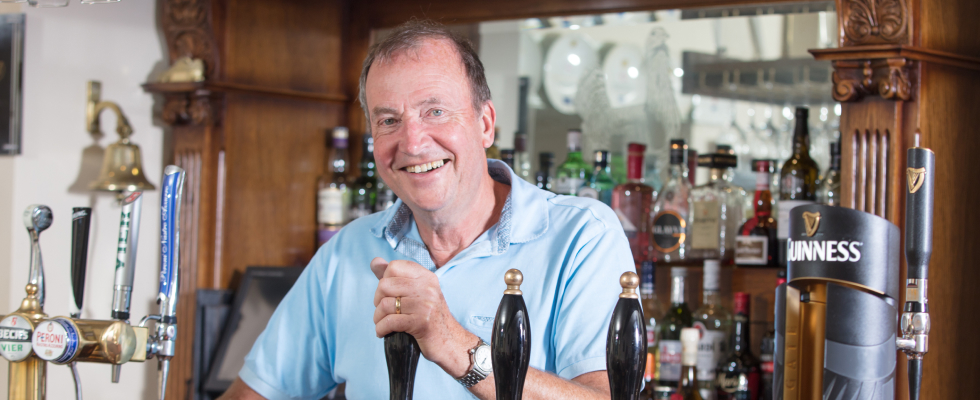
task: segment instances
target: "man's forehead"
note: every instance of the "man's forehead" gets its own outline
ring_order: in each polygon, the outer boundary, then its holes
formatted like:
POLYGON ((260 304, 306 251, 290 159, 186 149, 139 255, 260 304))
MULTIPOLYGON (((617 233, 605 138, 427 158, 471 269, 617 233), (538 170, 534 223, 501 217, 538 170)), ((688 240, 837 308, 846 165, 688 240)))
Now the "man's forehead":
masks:
MULTIPOLYGON (((374 86, 377 90, 377 85, 388 80, 388 74, 410 68, 417 68, 421 66, 423 70, 429 68, 438 71, 438 75, 444 78, 453 77, 453 71, 460 73, 454 77, 459 80, 460 84, 468 86, 464 67, 460 56, 452 42, 444 39, 425 39, 417 46, 400 50, 385 57, 377 57, 369 70, 365 83, 367 88, 374 86)), ((431 94, 415 93, 424 96, 417 99, 411 99, 411 103, 424 103, 442 102, 448 100, 442 96, 433 96, 431 94)), ((456 94, 468 94, 469 90, 462 90, 456 94)), ((377 104, 375 100, 368 99, 369 103, 377 104)), ((389 79, 399 79, 393 77, 389 79)))

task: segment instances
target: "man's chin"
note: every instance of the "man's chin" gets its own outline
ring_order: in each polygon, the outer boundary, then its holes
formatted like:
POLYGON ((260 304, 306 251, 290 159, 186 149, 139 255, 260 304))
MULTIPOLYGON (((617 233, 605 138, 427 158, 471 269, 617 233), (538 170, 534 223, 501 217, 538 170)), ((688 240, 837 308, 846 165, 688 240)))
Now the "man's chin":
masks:
POLYGON ((426 212, 430 213, 439 211, 444 209, 448 206, 449 202, 446 198, 430 198, 426 197, 418 198, 408 196, 410 197, 402 197, 403 202, 411 208, 413 212, 426 212))

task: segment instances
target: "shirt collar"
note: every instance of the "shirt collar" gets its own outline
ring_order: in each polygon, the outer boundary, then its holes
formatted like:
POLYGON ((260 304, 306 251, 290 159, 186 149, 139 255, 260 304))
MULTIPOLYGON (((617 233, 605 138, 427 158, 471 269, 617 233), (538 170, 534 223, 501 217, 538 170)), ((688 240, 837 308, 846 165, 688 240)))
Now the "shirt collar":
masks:
MULTIPOLYGON (((503 161, 488 159, 488 173, 496 181, 510 185, 511 189, 503 207, 499 221, 485 234, 480 237, 490 239, 491 254, 500 254, 506 251, 510 244, 529 242, 541 236, 548 230, 549 220, 547 209, 547 200, 556 195, 542 190, 520 178, 503 161)), ((376 237, 385 239, 394 249, 415 228, 411 209, 399 199, 383 215, 371 230, 376 237)), ((474 244, 482 240, 478 238, 474 244)))

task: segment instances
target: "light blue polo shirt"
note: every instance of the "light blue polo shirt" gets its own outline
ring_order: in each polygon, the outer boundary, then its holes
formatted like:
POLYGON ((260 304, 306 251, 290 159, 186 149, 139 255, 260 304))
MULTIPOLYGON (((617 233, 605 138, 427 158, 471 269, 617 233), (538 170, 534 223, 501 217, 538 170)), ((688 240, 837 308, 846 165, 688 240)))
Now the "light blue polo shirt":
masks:
MULTIPOLYGON (((239 376, 250 387, 268 399, 320 399, 341 382, 346 382, 346 396, 350 399, 388 399, 389 387, 383 340, 375 336, 373 301, 378 282, 369 266, 374 257, 415 261, 435 272, 451 313, 463 327, 490 343, 492 324, 505 288, 504 273, 512 267, 522 271, 524 279, 521 287, 530 318, 531 338, 530 366, 569 379, 591 371, 605 370, 605 348, 608 325, 620 291, 619 276, 635 268, 622 226, 610 208, 596 200, 550 194, 522 180, 500 161, 489 160, 489 171, 494 180, 512 186, 498 222, 440 269, 436 269, 420 237, 410 209, 400 201, 386 211, 354 220, 320 249, 284 299, 248 355, 239 376)), ((465 399, 474 397, 438 366, 422 357, 417 368, 414 399, 465 399)))

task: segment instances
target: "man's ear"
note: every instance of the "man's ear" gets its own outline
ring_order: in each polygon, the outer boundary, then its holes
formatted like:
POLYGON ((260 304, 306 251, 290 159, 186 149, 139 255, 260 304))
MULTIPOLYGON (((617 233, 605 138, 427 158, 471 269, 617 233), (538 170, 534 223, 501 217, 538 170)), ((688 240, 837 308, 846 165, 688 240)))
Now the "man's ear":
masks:
POLYGON ((494 129, 496 117, 494 105, 491 100, 484 103, 482 108, 481 123, 482 132, 481 133, 481 142, 484 148, 488 148, 494 143, 495 137, 494 129))

